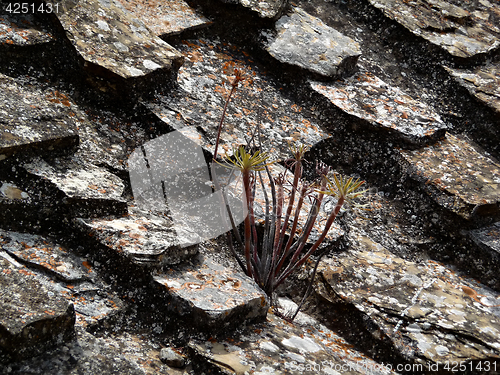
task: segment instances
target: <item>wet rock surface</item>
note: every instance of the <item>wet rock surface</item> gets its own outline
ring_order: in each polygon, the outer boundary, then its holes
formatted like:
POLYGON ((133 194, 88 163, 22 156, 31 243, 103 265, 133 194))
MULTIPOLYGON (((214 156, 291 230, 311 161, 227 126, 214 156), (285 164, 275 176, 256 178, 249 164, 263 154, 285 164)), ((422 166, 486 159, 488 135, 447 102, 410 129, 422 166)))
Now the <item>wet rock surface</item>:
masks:
MULTIPOLYGON (((464 374, 500 374, 499 182, 500 178, 498 67, 500 39, 498 3, 491 2, 369 0, 363 1, 233 1, 177 0, 168 2, 81 0, 59 14, 14 14, 3 7, 0 16, 0 319, 0 372, 15 374, 143 374, 456 373, 453 364, 464 374), (284 295, 300 303, 315 265, 315 257, 276 291, 274 311, 262 290, 238 268, 224 237, 192 240, 193 221, 176 222, 168 192, 171 176, 152 170, 168 162, 169 151, 157 151, 151 144, 176 130, 198 147, 196 157, 203 163, 213 158, 219 121, 236 74, 242 77, 228 107, 217 155, 231 155, 234 147, 249 143, 270 153, 276 176, 290 167, 289 144, 306 144, 305 177, 312 182, 316 160, 324 161, 334 170, 366 180, 364 201, 372 210, 356 216, 349 208, 341 212, 325 242, 312 292, 292 324, 288 321, 296 305, 284 295), (154 180, 161 204, 138 195, 137 181, 147 184, 154 180), (141 174, 134 174, 134 154, 141 163, 141 174)), ((312 237, 317 236, 336 200, 327 198, 312 237)), ((257 192, 257 217, 263 219, 265 198, 257 192)))

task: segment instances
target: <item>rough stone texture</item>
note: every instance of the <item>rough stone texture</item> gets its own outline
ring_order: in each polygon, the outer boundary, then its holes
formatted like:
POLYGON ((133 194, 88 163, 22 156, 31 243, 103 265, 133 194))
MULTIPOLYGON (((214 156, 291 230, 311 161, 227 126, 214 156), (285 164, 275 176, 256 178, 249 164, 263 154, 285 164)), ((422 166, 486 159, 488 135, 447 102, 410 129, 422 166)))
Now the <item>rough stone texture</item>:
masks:
POLYGON ((180 48, 186 60, 178 74, 178 84, 182 90, 169 95, 157 95, 154 100, 144 104, 174 129, 185 131, 190 137, 212 153, 214 152, 216 135, 223 107, 236 69, 240 70, 245 78, 232 97, 226 116, 218 151, 221 156, 227 152, 231 155, 233 146, 247 144, 259 124, 262 137, 262 148, 275 157, 288 158, 288 142, 302 143, 307 146, 311 146, 328 136, 324 130, 320 129, 312 118, 306 119, 306 109, 288 98, 281 90, 286 91, 287 87, 277 88, 263 69, 248 59, 246 51, 229 44, 225 46, 217 45, 206 39, 185 41, 180 48))
POLYGON ((158 1, 151 1, 145 2, 136 0, 132 1, 118 0, 123 7, 128 11, 134 14, 156 35, 168 36, 172 35, 176 35, 186 30, 196 29, 208 26, 211 23, 206 18, 198 14, 183 0, 171 0, 166 2, 158 1))
POLYGON ((107 291, 107 287, 94 270, 93 264, 86 259, 72 253, 67 249, 55 243, 49 238, 30 234, 0 230, 0 241, 3 256, 19 267, 25 266, 19 272, 30 276, 48 290, 48 295, 66 299, 73 304, 76 316, 76 325, 83 327, 95 326, 102 321, 116 314, 123 309, 123 304, 120 299, 107 291))
POLYGON ((498 113, 500 113, 500 64, 490 64, 492 65, 482 66, 472 70, 454 69, 446 67, 446 69, 458 83, 471 92, 471 94, 487 105, 492 108, 498 113))
POLYGON ((172 367, 179 368, 181 368, 185 366, 186 358, 174 349, 169 347, 170 348, 165 348, 160 351, 160 360, 168 365, 172 367))
POLYGON ((64 374, 70 375, 93 374, 158 375, 186 375, 185 371, 177 371, 162 363, 158 358, 160 349, 159 345, 140 334, 131 333, 111 334, 104 337, 98 337, 80 329, 75 339, 57 348, 47 351, 46 355, 36 357, 20 362, 9 364, 5 366, 7 373, 22 374, 64 374))
POLYGON ((39 178, 42 183, 48 183, 64 194, 65 202, 72 211, 76 214, 94 216, 97 212, 101 215, 110 214, 123 214, 127 212, 127 206, 125 200, 121 197, 124 187, 123 181, 115 175, 103 169, 84 162, 75 157, 66 159, 55 159, 51 164, 40 158, 35 158, 28 162, 23 164, 23 168, 30 174, 39 178))
POLYGON ((294 8, 293 12, 282 17, 276 22, 277 35, 268 41, 267 51, 280 62, 298 66, 302 68, 327 77, 350 75, 354 72, 358 58, 362 54, 358 43, 325 24, 319 19, 310 15, 300 8, 294 8))
POLYGON ((74 47, 85 61, 86 67, 96 74, 106 76, 111 79, 118 77, 126 80, 146 76, 156 71, 161 72, 165 77, 167 72, 178 67, 182 61, 180 54, 172 47, 152 33, 142 22, 124 9, 122 5, 113 1, 81 0, 75 7, 58 17, 74 47))
MULTIPOLYGON (((0 304, 2 308, 0 312, 0 363, 15 359, 17 360, 39 354, 50 347, 64 342, 72 337, 75 318, 74 306, 59 296, 51 295, 47 289, 30 276, 30 272, 2 256, 0 260, 0 281, 2 292, 0 296, 0 304)), ((0 255, 4 253, 0 251, 0 255)))
POLYGON ((351 77, 329 83, 313 81, 310 82, 311 87, 340 109, 351 115, 366 121, 375 128, 385 129, 413 144, 420 144, 435 140, 443 136, 447 127, 439 115, 433 108, 421 101, 412 97, 397 87, 392 86, 386 83, 370 72, 363 71, 357 73, 351 77))
POLYGON ((177 264, 183 260, 192 256, 197 253, 197 246, 179 247, 179 238, 172 226, 172 221, 165 215, 146 212, 131 207, 130 212, 127 216, 115 219, 77 219, 75 224, 84 232, 96 237, 98 242, 109 248, 113 252, 124 255, 135 263, 145 265, 153 266, 177 264))
MULTIPOLYGON (((4 12, 0 16, 0 45, 15 45, 19 46, 34 45, 46 43, 53 41, 54 39, 48 32, 38 25, 36 24, 32 14, 3 14, 4 12)), ((5 5, 1 3, 0 8, 1 10, 5 5)))
POLYGON ((473 280, 461 277, 453 271, 439 263, 432 261, 417 263, 407 261, 392 254, 379 244, 372 241, 365 233, 355 233, 354 238, 354 245, 349 251, 324 261, 319 270, 327 287, 320 292, 327 300, 332 301, 340 297, 345 303, 354 305, 363 319, 369 320, 373 326, 370 330, 374 340, 382 340, 388 338, 396 351, 409 360, 423 365, 428 369, 431 364, 437 363, 442 367, 444 363, 453 361, 492 360, 500 358, 500 345, 498 338, 500 331, 500 294, 484 287, 473 280))
POLYGON ((322 374, 395 374, 390 368, 375 362, 356 350, 340 336, 306 315, 299 316, 295 324, 290 324, 270 313, 265 323, 260 323, 239 332, 234 336, 228 336, 208 341, 192 340, 189 344, 190 349, 201 359, 211 364, 213 369, 223 374, 322 374))
POLYGON ((154 276, 155 283, 172 297, 173 309, 182 316, 187 316, 191 318, 193 323, 201 328, 220 331, 230 328, 234 328, 244 323, 264 319, 269 308, 267 298, 263 292, 258 288, 254 281, 242 273, 224 267, 216 261, 200 254, 190 265, 182 265, 176 268, 154 276))
POLYGON ((380 9, 389 17, 397 21, 416 35, 420 36, 441 47, 454 56, 463 57, 469 57, 494 50, 500 46, 500 28, 498 27, 499 7, 497 3, 488 1, 458 2, 443 0, 419 0, 410 2, 402 0, 369 0, 372 5, 380 9))
POLYGON ((56 149, 71 147, 78 144, 78 135, 75 128, 75 122, 72 117, 71 105, 67 97, 57 91, 52 92, 48 91, 44 92, 38 89, 18 84, 15 80, 0 73, 0 161, 15 153, 24 152, 33 149, 47 152, 56 149))
POLYGON ((403 159, 407 164, 410 175, 423 183, 423 186, 441 206, 468 219, 478 216, 498 215, 500 211, 500 165, 495 161, 487 157, 479 148, 472 145, 462 138, 447 134, 445 139, 433 145, 415 151, 400 150, 403 159))
POLYGON ((258 13, 260 17, 265 18, 274 18, 278 16, 286 5, 288 0, 222 0, 223 2, 230 3, 238 3, 243 6, 252 10, 253 11, 258 13))
POLYGON ((500 221, 490 226, 484 228, 473 230, 469 233, 473 240, 481 246, 493 251, 497 253, 497 256, 500 256, 500 221))

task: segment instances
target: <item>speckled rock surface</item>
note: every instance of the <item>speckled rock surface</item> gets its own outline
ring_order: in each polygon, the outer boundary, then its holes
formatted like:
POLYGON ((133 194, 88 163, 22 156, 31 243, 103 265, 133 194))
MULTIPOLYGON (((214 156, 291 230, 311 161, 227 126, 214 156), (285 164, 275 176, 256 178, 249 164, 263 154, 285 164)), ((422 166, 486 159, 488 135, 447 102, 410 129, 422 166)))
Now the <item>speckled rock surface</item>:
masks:
POLYGON ((192 139, 197 140, 206 150, 214 151, 218 125, 225 101, 225 97, 229 92, 235 69, 240 70, 245 78, 232 98, 227 112, 218 152, 223 155, 237 145, 246 144, 256 131, 257 124, 261 130, 263 148, 275 157, 288 158, 288 142, 300 142, 307 146, 311 146, 329 135, 314 122, 306 118, 306 109, 284 95, 285 87, 277 88, 262 68, 248 60, 246 51, 233 45, 226 46, 215 44, 207 40, 186 40, 180 48, 186 60, 178 74, 178 83, 181 90, 169 95, 157 95, 153 101, 144 103, 166 123, 179 130, 187 127, 192 139))
POLYGON ((368 122, 375 129, 384 129, 413 144, 420 144, 435 140, 443 136, 447 127, 445 123, 432 107, 410 96, 400 89, 386 83, 370 72, 361 71, 350 77, 330 83, 310 81, 311 88, 321 94, 334 105, 349 114, 368 122))
POLYGON ((496 161, 489 158, 483 153, 464 139, 447 134, 446 138, 433 145, 414 151, 400 151, 404 161, 409 164, 409 170, 413 178, 421 181, 429 192, 438 203, 447 209, 469 219, 475 216, 493 216, 498 215, 500 208, 500 166, 496 161))
POLYGON ((78 215, 82 215, 97 216, 89 214, 92 212, 96 213, 101 212, 97 215, 114 214, 123 214, 127 212, 126 201, 121 197, 124 187, 122 180, 115 175, 104 169, 82 161, 77 158, 65 159, 57 159, 49 163, 40 158, 35 158, 30 161, 23 164, 23 167, 30 175, 38 177, 40 184, 44 184, 54 188, 54 190, 62 192, 64 196, 64 203, 78 215))
POLYGON ((447 362, 469 360, 492 360, 500 358, 500 345, 498 338, 500 327, 500 294, 484 287, 472 280, 461 277, 453 271, 434 261, 418 263, 406 261, 393 255, 363 233, 357 233, 354 240, 355 244, 351 250, 336 257, 324 261, 320 269, 325 284, 332 292, 323 289, 324 297, 330 300, 336 296, 355 306, 365 319, 369 319, 379 330, 373 329, 372 333, 374 340, 388 337, 395 349, 409 360, 427 366, 431 363, 438 363, 442 365, 447 362))
POLYGON ((39 354, 52 346, 60 344, 72 337, 75 318, 74 306, 59 296, 50 295, 49 291, 38 282, 29 276, 29 272, 15 263, 2 256, 0 260, 0 280, 2 291, 0 298, 0 303, 2 307, 0 311, 0 363, 4 363, 13 359, 17 360, 39 354))
POLYGON ((222 0, 223 2, 230 3, 238 3, 244 7, 251 9, 253 11, 258 13, 260 17, 265 18, 273 18, 277 17, 286 5, 288 0, 222 0))
POLYGON ((221 331, 238 326, 247 322, 262 320, 266 315, 269 307, 267 297, 257 286, 254 281, 239 271, 232 270, 205 256, 199 255, 188 264, 182 265, 163 273, 159 273, 154 276, 155 283, 172 297, 173 309, 182 316, 187 316, 192 319, 194 326, 198 326, 202 329, 210 329, 214 331, 221 331))
POLYGON ((370 0, 371 4, 380 9, 389 17, 394 19, 415 34, 424 38, 448 51, 451 55, 462 57, 469 57, 494 50, 500 46, 500 30, 498 22, 499 7, 498 3, 486 1, 468 2, 459 2, 444 0, 421 0, 409 2, 402 0, 370 0))
POLYGON ((127 10, 135 15, 139 19, 156 35, 175 35, 179 34, 183 31, 205 27, 210 25, 210 21, 201 15, 200 15, 183 0, 175 0, 166 2, 158 1, 150 1, 146 2, 140 1, 134 1, 118 0, 121 5, 127 10))
POLYGON ((321 20, 310 15, 300 8, 295 8, 292 12, 280 18, 276 23, 276 29, 277 35, 268 41, 267 51, 280 62, 295 65, 326 77, 350 75, 355 71, 357 61, 362 52, 358 43, 325 24, 321 20))
POLYGON ((75 123, 73 119, 68 98, 58 92, 44 92, 36 88, 32 88, 19 84, 13 79, 0 73, 0 161, 17 152, 26 152, 30 149, 35 149, 47 152, 57 148, 66 148, 78 144, 78 135, 75 128, 75 123))
POLYGON ((497 256, 500 257, 500 221, 490 226, 479 229, 473 230, 469 233, 474 241, 484 247, 497 253, 497 256))
POLYGON ((0 5, 1 14, 0 15, 0 45, 16 45, 21 46, 41 44, 53 41, 55 39, 48 32, 38 25, 36 23, 32 14, 18 14, 4 13, 3 9, 6 5, 6 3, 0 5))
POLYGON ((324 326, 306 315, 299 316, 296 323, 291 324, 273 314, 269 314, 265 322, 261 323, 240 331, 237 335, 203 342, 198 340, 192 340, 189 344, 190 349, 204 361, 210 363, 215 371, 224 374, 301 374, 392 374, 396 374, 389 367, 379 364, 357 351, 347 342, 324 326))
POLYGON ((120 3, 112 1, 82 0, 75 7, 59 16, 60 21, 74 47, 86 62, 87 68, 100 75, 107 76, 112 79, 118 77, 129 79, 143 77, 156 71, 163 71, 163 76, 167 72, 178 67, 182 62, 180 54, 172 47, 152 33, 145 24, 123 8, 120 3))
POLYGON ((500 113, 500 64, 492 64, 487 66, 482 66, 472 70, 456 69, 446 68, 446 69, 458 83, 468 90, 478 99, 493 109, 498 113, 500 113))
POLYGON ((179 247, 179 239, 175 231, 172 227, 172 222, 169 216, 145 212, 131 207, 129 214, 123 217, 115 219, 77 219, 76 224, 83 232, 95 236, 96 240, 113 252, 124 255, 134 263, 153 266, 176 264, 197 253, 197 246, 179 247))
POLYGON ((92 263, 84 257, 75 254, 69 249, 55 243, 50 238, 23 233, 0 230, 0 237, 1 255, 19 268, 19 272, 34 279, 46 289, 48 296, 66 300, 73 305, 76 318, 75 322, 77 326, 86 328, 96 326, 101 322, 120 312, 123 308, 123 303, 118 297, 106 290, 108 286, 97 274, 92 263))

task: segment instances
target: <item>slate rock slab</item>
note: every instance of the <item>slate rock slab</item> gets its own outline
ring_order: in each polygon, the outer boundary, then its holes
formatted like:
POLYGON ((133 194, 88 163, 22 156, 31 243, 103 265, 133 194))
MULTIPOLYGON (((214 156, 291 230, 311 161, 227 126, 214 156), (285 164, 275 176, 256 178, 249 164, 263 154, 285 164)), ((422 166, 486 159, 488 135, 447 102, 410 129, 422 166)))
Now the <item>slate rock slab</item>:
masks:
POLYGON ((75 318, 75 312, 72 304, 59 296, 51 295, 47 289, 33 278, 29 276, 29 272, 6 259, 5 257, 0 257, 0 281, 2 292, 0 296, 0 347, 0 363, 29 357, 36 355, 53 346, 61 344, 73 337, 75 318))
POLYGON ((407 261, 392 254, 381 245, 371 240, 366 234, 356 231, 353 235, 353 248, 333 258, 325 259, 318 269, 327 288, 317 290, 329 301, 339 298, 345 303, 353 305, 362 319, 370 322, 372 339, 379 341, 388 338, 396 351, 409 361, 422 365, 427 370, 432 366, 441 366, 454 361, 467 363, 471 361, 492 361, 500 359, 500 294, 489 289, 473 280, 462 277, 443 265, 433 261, 427 261, 418 263, 407 261))
POLYGON ((104 169, 83 161, 76 157, 53 159, 50 163, 41 158, 34 158, 28 162, 23 163, 22 167, 41 184, 45 184, 64 195, 64 202, 75 215, 90 216, 100 216, 112 214, 120 215, 127 212, 127 206, 125 201, 121 196, 124 189, 124 183, 120 178, 104 169))
POLYGON ((232 154, 232 148, 237 145, 246 144, 253 136, 257 138, 257 126, 259 126, 262 139, 262 149, 277 158, 288 158, 289 153, 288 142, 311 146, 328 137, 328 133, 322 129, 316 121, 306 114, 306 108, 288 98, 285 93, 290 88, 277 85, 255 61, 249 59, 246 51, 234 45, 201 39, 185 41, 178 49, 182 51, 186 61, 179 71, 177 81, 181 90, 156 95, 154 99, 143 103, 167 124, 177 130, 181 131, 213 155, 218 127, 227 95, 236 70, 242 71, 244 79, 232 97, 227 111, 218 151, 219 155, 232 154))
POLYGON ((33 14, 18 14, 4 13, 3 9, 7 3, 2 3, 0 6, 0 45, 10 45, 23 46, 43 44, 45 43, 52 42, 54 38, 48 31, 36 24, 33 14))
POLYGON ((32 86, 19 84, 16 80, 0 73, 0 161, 15 153, 34 150, 47 153, 55 149, 66 149, 78 145, 78 136, 74 119, 72 118, 71 105, 67 97, 57 91, 44 91, 32 86))
POLYGON ((154 275, 155 284, 162 290, 172 297, 172 309, 181 316, 192 321, 193 325, 203 330, 215 330, 219 331, 230 328, 234 328, 246 323, 264 319, 269 308, 267 297, 258 287, 252 279, 240 272, 224 267, 216 261, 206 256, 199 255, 189 264, 184 264, 164 272, 154 275))
POLYGON ((198 371, 209 369, 224 374, 284 374, 396 374, 389 367, 378 363, 367 357, 331 330, 309 317, 298 319, 292 325, 273 314, 268 314, 266 321, 238 331, 234 334, 207 341, 192 339, 188 345, 196 359, 195 366, 198 371))
POLYGON ((415 179, 421 181, 422 185, 441 206, 467 219, 471 219, 476 216, 493 216, 498 215, 500 208, 500 166, 495 160, 491 159, 479 148, 469 143, 465 137, 460 138, 447 133, 445 139, 434 144, 414 151, 400 150, 403 165, 407 168, 408 173, 415 179))
POLYGON ((382 10, 385 15, 395 20, 413 33, 444 49, 450 54, 458 57, 467 58, 492 51, 500 46, 500 28, 498 22, 499 6, 497 2, 484 1, 470 2, 456 2, 444 0, 419 0, 410 2, 402 0, 369 0, 372 5, 382 10))
POLYGON ((267 51, 280 62, 298 66, 326 77, 350 75, 354 72, 358 58, 362 54, 358 43, 325 24, 319 19, 310 15, 300 8, 294 8, 292 13, 282 16, 275 24, 277 35, 268 41, 267 51))
POLYGON ((197 246, 182 247, 178 245, 183 242, 179 237, 178 233, 173 229, 171 219, 163 214, 147 212, 131 207, 129 215, 120 218, 98 219, 76 219, 75 223, 79 229, 88 234, 94 236, 97 241, 117 254, 124 256, 136 264, 154 267, 164 265, 170 265, 177 264, 199 252, 197 246))
POLYGON ((500 114, 500 64, 491 64, 478 67, 472 70, 445 68, 457 82, 468 90, 471 94, 491 108, 500 114))
POLYGON ((200 15, 183 0, 171 0, 166 2, 158 1, 132 1, 118 0, 121 5, 128 11, 136 15, 155 35, 164 36, 177 35, 184 31, 206 27, 212 23, 201 15, 200 15))
MULTIPOLYGON (((121 4, 115 1, 81 0, 76 6, 59 16, 59 20, 73 46, 85 61, 85 67, 95 75, 106 78, 112 85, 102 86, 101 90, 113 90, 113 84, 117 85, 124 84, 120 80, 132 80, 147 76, 155 72, 161 73, 166 81, 169 72, 175 71, 182 62, 180 54, 171 46, 156 36, 134 15, 125 10, 121 4)), ((136 80, 134 84, 137 90, 141 82, 136 80)))
POLYGON ((375 130, 383 129, 389 132, 397 138, 402 139, 412 145, 421 145, 440 138, 444 136, 447 126, 436 111, 429 105, 422 101, 412 97, 397 87, 391 86, 370 72, 361 71, 350 77, 329 83, 325 82, 309 81, 312 89, 325 97, 328 101, 348 114, 365 121, 375 130))
POLYGON ((258 13, 260 17, 265 18, 274 18, 278 16, 283 9, 287 4, 287 0, 222 0, 223 2, 230 3, 238 3, 244 7, 251 9, 253 11, 258 13))
POLYGON ((475 242, 481 246, 493 251, 497 253, 497 256, 500 256, 500 222, 498 222, 486 227, 470 231, 470 236, 475 242))

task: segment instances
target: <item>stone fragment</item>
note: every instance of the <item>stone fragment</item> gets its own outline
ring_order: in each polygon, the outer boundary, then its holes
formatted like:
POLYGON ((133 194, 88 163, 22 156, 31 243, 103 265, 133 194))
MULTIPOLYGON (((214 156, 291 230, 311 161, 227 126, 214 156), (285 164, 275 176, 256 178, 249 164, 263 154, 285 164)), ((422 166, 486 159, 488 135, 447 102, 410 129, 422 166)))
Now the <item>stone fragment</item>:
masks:
POLYGON ((77 219, 76 224, 81 230, 94 236, 98 242, 117 253, 122 254, 136 264, 154 266, 178 264, 184 260, 191 257, 199 251, 197 246, 180 247, 179 243, 183 242, 179 235, 172 227, 172 220, 163 214, 147 212, 131 207, 127 216, 115 219, 77 219))
POLYGON ((471 238, 479 245, 488 249, 489 250, 497 253, 497 256, 500 256, 500 221, 487 227, 474 230, 473 229, 470 233, 471 238))
POLYGON ((251 9, 253 11, 258 13, 260 17, 265 18, 274 18, 278 16, 286 5, 288 0, 222 0, 223 2, 230 3, 238 3, 244 7, 251 9))
POLYGON ((29 174, 38 178, 40 184, 48 184, 64 194, 64 202, 67 206, 75 215, 88 216, 100 216, 112 214, 120 215, 127 212, 127 206, 125 201, 121 196, 124 189, 123 181, 118 177, 104 169, 82 161, 75 157, 71 158, 61 158, 53 160, 50 164, 42 158, 35 158, 28 162, 22 164, 22 166, 29 174))
POLYGON ((59 279, 66 282, 73 282, 86 280, 90 280, 95 277, 94 273, 88 263, 82 261, 60 245, 47 242, 45 238, 36 235, 14 232, 8 232, 0 229, 0 241, 3 250, 19 261, 32 266, 43 269, 54 275, 59 279))
POLYGON ((455 69, 444 67, 458 83, 469 91, 475 97, 500 114, 500 64, 492 64, 479 67, 472 70, 455 69))
POLYGON ((83 58, 87 69, 97 75, 102 76, 118 84, 119 78, 127 80, 136 79, 147 76, 155 72, 163 74, 176 70, 182 62, 181 55, 171 46, 153 34, 141 21, 124 9, 122 5, 114 1, 96 0, 80 0, 76 6, 58 17, 69 39, 76 50, 83 58))
POLYGON ((2 228, 18 230, 22 229, 31 228, 33 229, 39 227, 40 218, 40 214, 38 210, 33 208, 38 208, 32 197, 25 190, 20 188, 13 181, 4 181, 0 180, 0 225, 2 228))
POLYGON ((167 94, 157 94, 153 100, 143 103, 172 128, 179 130, 213 154, 218 127, 227 95, 236 69, 242 72, 245 79, 239 85, 228 107, 219 145, 218 154, 222 156, 227 152, 231 155, 233 146, 246 144, 257 131, 257 124, 260 128, 262 149, 271 154, 273 158, 289 158, 288 142, 303 144, 310 147, 329 136, 307 113, 307 109, 289 99, 285 93, 292 87, 279 87, 252 61, 247 57, 248 53, 232 44, 223 44, 202 39, 186 41, 179 47, 186 59, 185 64, 179 69, 178 80, 180 90, 167 94))
POLYGON ((382 10, 386 16, 396 21, 415 34, 439 46, 454 56, 466 58, 492 51, 500 46, 500 29, 496 20, 500 11, 498 3, 486 1, 462 2, 454 2, 447 0, 419 0, 415 1, 395 0, 369 0, 372 5, 382 10))
POLYGON ((388 342, 399 355, 427 370, 431 365, 442 369, 444 364, 455 361, 467 364, 483 360, 498 361, 500 357, 500 344, 498 340, 500 332, 500 294, 489 289, 473 280, 462 277, 439 263, 432 261, 414 263, 395 256, 378 243, 372 241, 366 234, 357 231, 353 234, 353 246, 349 251, 324 260, 318 270, 326 287, 317 289, 325 299, 324 310, 331 310, 339 299, 357 310, 349 318, 349 329, 353 337, 361 337, 368 330, 376 343, 388 342), (363 322, 355 331, 353 321, 363 322))
POLYGON ((134 1, 118 0, 121 5, 128 11, 134 14, 156 35, 168 36, 179 34, 184 31, 201 28, 208 26, 211 22, 191 8, 184 0, 171 0, 166 2, 158 1, 147 1, 147 2, 135 0, 134 1))
POLYGON ((26 266, 19 272, 30 276, 47 289, 50 296, 56 295, 67 300, 73 304, 76 315, 76 325, 84 327, 93 326, 122 310, 123 304, 120 299, 110 293, 104 283, 96 274, 93 266, 88 260, 72 253, 67 249, 62 247, 49 238, 30 234, 0 230, 0 246, 2 250, 3 257, 20 267, 26 266))
POLYGON ((253 325, 217 339, 204 341, 194 339, 190 341, 189 347, 195 359, 193 363, 198 372, 210 370, 225 374, 275 374, 279 375, 290 374, 396 374, 390 367, 376 362, 355 349, 340 336, 323 325, 310 319, 311 323, 298 323, 290 324, 272 314, 268 314, 266 322, 253 325))
POLYGON ((399 151, 404 166, 412 178, 422 182, 422 186, 433 198, 439 204, 445 208, 467 219, 484 216, 494 216, 500 212, 500 164, 487 157, 481 149, 470 144, 466 139, 447 134, 445 139, 434 144, 414 151, 403 150, 399 151))
POLYGON ((445 133, 447 126, 433 108, 423 102, 412 97, 400 89, 386 83, 371 73, 361 71, 350 77, 330 83, 314 81, 310 81, 310 85, 315 91, 324 96, 334 105, 350 115, 366 121, 375 129, 384 129, 412 144, 421 144, 441 138, 445 133))
POLYGON ((30 272, 2 256, 0 260, 0 285, 2 292, 0 296, 0 349, 0 363, 32 357, 55 345, 59 345, 68 340, 73 336, 75 317, 73 305, 61 297, 53 295, 42 285, 30 276, 30 272))
POLYGON ((71 105, 67 97, 57 91, 43 91, 33 87, 18 84, 16 80, 0 73, 0 161, 13 154, 33 150, 46 153, 55 149, 65 149, 78 144, 78 135, 75 129, 75 122, 72 117, 71 105))
POLYGON ((350 75, 354 73, 357 61, 362 52, 358 43, 325 24, 319 19, 310 15, 300 8, 295 8, 292 13, 282 16, 276 23, 277 36, 272 38, 266 48, 269 53, 280 62, 298 66, 326 77, 350 75))
POLYGON ((167 348, 163 348, 160 352, 160 360, 164 363, 171 367, 177 368, 181 368, 185 366, 185 357, 175 350, 175 349, 169 347, 167 348))
MULTIPOLYGON (((30 13, 24 14, 7 13, 6 11, 0 13, 0 46, 10 45, 23 46, 42 44, 50 42, 54 40, 53 36, 41 27, 35 23, 34 15, 30 13)), ((8 5, 6 1, 5 3, 0 4, 0 10, 8 5)))
POLYGON ((21 362, 11 363, 5 366, 6 373, 21 374, 39 375, 54 374, 76 375, 87 374, 104 374, 151 375, 183 375, 187 372, 175 370, 160 362, 158 346, 153 339, 148 339, 147 335, 122 332, 115 332, 103 335, 94 335, 85 330, 78 330, 75 339, 59 347, 49 350, 42 356, 31 358, 21 362))
POLYGON ((181 316, 192 321, 193 325, 203 330, 220 330, 237 327, 250 321, 261 320, 265 318, 269 306, 266 295, 258 288, 254 281, 239 271, 226 268, 214 260, 199 254, 191 264, 182 265, 168 271, 154 276, 155 283, 172 297, 172 308, 181 316))

